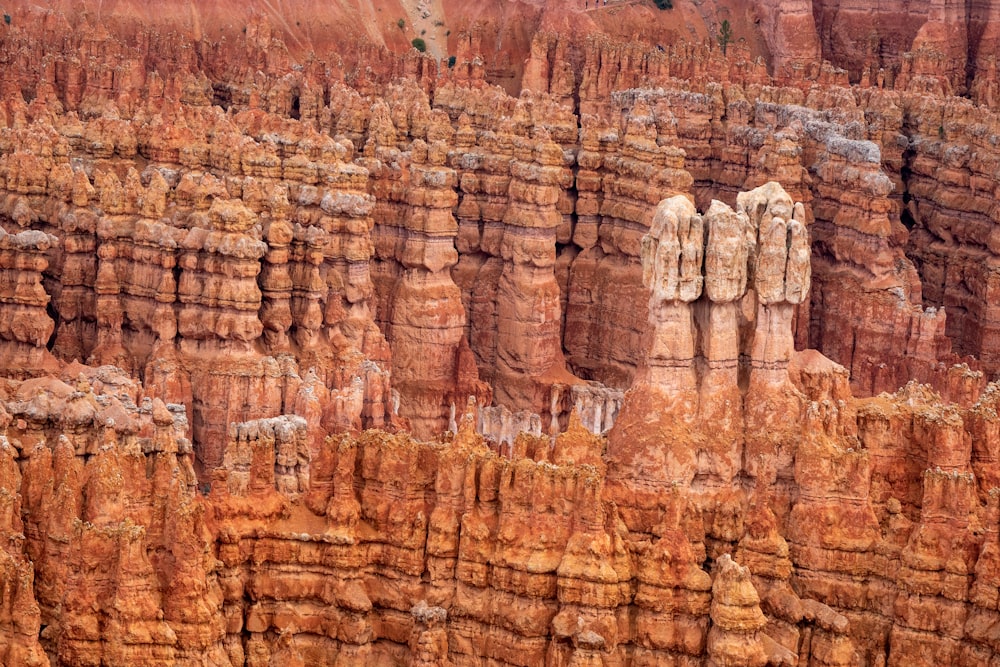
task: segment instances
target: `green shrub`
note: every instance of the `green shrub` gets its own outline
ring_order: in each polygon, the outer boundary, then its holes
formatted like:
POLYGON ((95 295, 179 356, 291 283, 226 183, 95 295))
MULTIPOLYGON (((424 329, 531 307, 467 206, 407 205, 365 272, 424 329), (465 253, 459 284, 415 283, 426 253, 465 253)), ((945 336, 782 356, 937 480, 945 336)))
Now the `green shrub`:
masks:
POLYGON ((426 45, 425 41, 421 38, 417 37, 411 41, 411 45, 421 53, 426 52, 426 45))
POLYGON ((456 56, 453 55, 448 58, 447 64, 449 68, 453 68, 455 66, 456 62, 456 56))
POLYGON ((657 7, 662 10, 672 9, 672 0, 654 0, 657 7))
POLYGON ((399 18, 397 22, 397 26, 401 29, 404 29, 406 24, 405 20, 403 18, 399 18))
POLYGON ((717 37, 718 42, 723 54, 726 55, 728 45, 733 42, 734 37, 729 20, 723 20, 720 27, 717 37))

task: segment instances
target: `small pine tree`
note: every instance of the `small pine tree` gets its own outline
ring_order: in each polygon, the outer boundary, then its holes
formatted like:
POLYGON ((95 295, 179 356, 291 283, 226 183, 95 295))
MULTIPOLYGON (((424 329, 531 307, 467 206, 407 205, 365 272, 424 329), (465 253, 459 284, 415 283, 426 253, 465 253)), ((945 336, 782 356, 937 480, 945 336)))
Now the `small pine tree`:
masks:
POLYGON ((733 35, 731 26, 728 20, 723 20, 720 27, 717 37, 718 43, 724 55, 726 55, 728 46, 733 40, 733 35))
POLYGON ((421 38, 417 37, 411 41, 411 45, 421 53, 426 52, 426 45, 425 41, 421 38))
POLYGON ((456 62, 456 56, 453 55, 448 57, 447 65, 449 68, 453 68, 455 66, 456 62))
POLYGON ((401 18, 399 18, 397 22, 397 26, 401 29, 404 29, 406 24, 405 19, 401 18))
POLYGON ((654 0, 657 7, 661 10, 672 9, 672 0, 654 0))

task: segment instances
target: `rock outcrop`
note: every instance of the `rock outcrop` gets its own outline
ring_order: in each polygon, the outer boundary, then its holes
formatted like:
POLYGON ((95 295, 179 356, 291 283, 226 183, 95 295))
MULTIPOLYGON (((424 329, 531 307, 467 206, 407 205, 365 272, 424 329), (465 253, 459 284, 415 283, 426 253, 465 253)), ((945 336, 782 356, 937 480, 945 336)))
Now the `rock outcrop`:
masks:
POLYGON ((96 12, 81 3, 12 4, 0 25, 0 564, 0 663, 15 665, 606 665, 980 665, 998 661, 1000 545, 997 313, 997 11, 987 4, 865 8, 824 3, 677 4, 670 10, 636 2, 464 3, 284 5, 280 14, 199 2, 156 15, 128 0, 96 12), (421 29, 428 55, 409 48, 421 29))

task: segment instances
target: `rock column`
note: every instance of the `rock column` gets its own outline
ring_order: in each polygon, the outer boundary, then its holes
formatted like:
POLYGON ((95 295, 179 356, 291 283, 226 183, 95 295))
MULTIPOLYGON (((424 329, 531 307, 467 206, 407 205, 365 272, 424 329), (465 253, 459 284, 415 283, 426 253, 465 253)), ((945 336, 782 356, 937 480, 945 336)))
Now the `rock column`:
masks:
POLYGON ((504 216, 504 228, 499 250, 503 263, 497 298, 497 368, 495 395, 498 403, 516 408, 527 408, 539 414, 547 412, 550 378, 566 375, 561 343, 561 314, 559 290, 553 270, 555 262, 555 235, 562 219, 556 208, 563 179, 562 152, 544 129, 536 128, 531 139, 525 136, 516 136, 509 191, 510 203, 504 216))
POLYGON ((703 221, 688 198, 681 196, 675 196, 660 203, 657 207, 649 234, 643 237, 642 244, 643 283, 650 289, 649 308, 649 321, 653 328, 653 339, 649 355, 649 382, 663 391, 681 391, 694 389, 697 385, 696 369, 693 362, 696 351, 696 337, 692 303, 700 297, 703 285, 702 264, 704 249, 704 232, 703 221))

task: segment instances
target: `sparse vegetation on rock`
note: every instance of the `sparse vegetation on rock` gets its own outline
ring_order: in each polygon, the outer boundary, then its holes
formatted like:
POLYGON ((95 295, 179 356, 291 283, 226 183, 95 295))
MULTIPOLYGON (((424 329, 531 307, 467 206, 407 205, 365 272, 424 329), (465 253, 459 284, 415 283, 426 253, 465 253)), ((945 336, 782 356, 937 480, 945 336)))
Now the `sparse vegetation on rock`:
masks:
POLYGON ((717 36, 717 41, 724 55, 727 53, 728 46, 734 39, 731 26, 728 20, 723 20, 720 26, 717 36))

